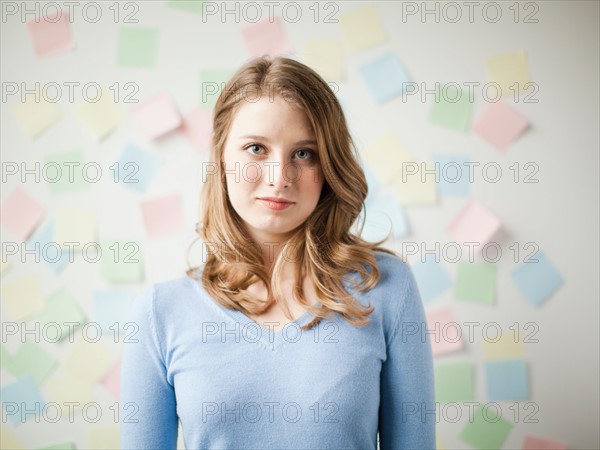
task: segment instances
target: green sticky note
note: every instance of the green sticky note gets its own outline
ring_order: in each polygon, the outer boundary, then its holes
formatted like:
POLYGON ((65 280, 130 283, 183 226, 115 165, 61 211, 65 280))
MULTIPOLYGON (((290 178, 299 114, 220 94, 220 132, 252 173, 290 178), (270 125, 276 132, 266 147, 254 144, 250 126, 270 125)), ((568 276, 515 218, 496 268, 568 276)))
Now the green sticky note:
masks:
POLYGON ((499 449, 513 426, 511 423, 499 416, 499 408, 489 407, 485 404, 474 411, 473 421, 469 421, 460 434, 461 439, 470 445, 478 449, 499 449))
POLYGON ((474 395, 473 368, 471 363, 467 362, 455 362, 451 363, 437 364, 434 366, 435 388, 436 402, 443 403, 469 401, 474 399, 474 395))
POLYGON ((0 344, 0 367, 4 367, 8 369, 10 367, 12 360, 12 356, 4 346, 0 344))
POLYGON ((102 276, 109 282, 117 283, 138 282, 143 280, 143 260, 139 242, 132 240, 116 240, 112 241, 106 241, 102 243, 101 272, 102 276))
POLYGON ((460 300, 479 303, 488 305, 492 305, 495 301, 497 270, 496 265, 491 263, 483 262, 477 262, 473 263, 465 262, 459 262, 455 283, 454 293, 454 297, 460 300))
POLYGON ((39 321, 43 333, 51 342, 60 341, 69 336, 69 330, 74 330, 85 324, 85 317, 78 305, 77 301, 62 287, 48 297, 44 311, 38 316, 37 321, 39 321))
POLYGON ((202 14, 204 1, 202 0, 168 0, 168 5, 171 7, 182 10, 188 12, 198 14, 202 14))
MULTIPOLYGON (((207 69, 200 72, 200 107, 207 109, 212 109, 216 103, 220 93, 224 87, 227 81, 231 78, 235 71, 226 69, 207 69)), ((256 93, 253 91, 249 91, 249 96, 256 93)))
MULTIPOLYGON (((59 194, 67 192, 75 192, 87 188, 88 184, 83 177, 84 156, 82 150, 74 150, 51 155, 45 158, 45 165, 44 178, 48 185, 51 194, 59 194)), ((96 173, 90 173, 90 177, 95 177, 96 173)))
POLYGON ((121 27, 118 32, 118 36, 117 65, 121 67, 150 67, 155 66, 158 42, 158 30, 154 28, 140 27, 121 27))
POLYGON ((56 444, 48 446, 46 446, 42 448, 38 448, 37 450, 76 450, 76 447, 74 443, 70 442, 64 442, 62 443, 56 444))
POLYGON ((473 106, 473 98, 470 98, 469 93, 451 85, 440 86, 437 92, 430 110, 429 121, 435 124, 440 125, 458 131, 464 132, 468 129, 471 118, 473 106))
POLYGON ((47 377, 56 365, 58 361, 47 352, 39 345, 29 341, 25 341, 19 348, 13 357, 8 370, 17 377, 21 377, 28 374, 32 376, 37 385, 40 385, 47 377))

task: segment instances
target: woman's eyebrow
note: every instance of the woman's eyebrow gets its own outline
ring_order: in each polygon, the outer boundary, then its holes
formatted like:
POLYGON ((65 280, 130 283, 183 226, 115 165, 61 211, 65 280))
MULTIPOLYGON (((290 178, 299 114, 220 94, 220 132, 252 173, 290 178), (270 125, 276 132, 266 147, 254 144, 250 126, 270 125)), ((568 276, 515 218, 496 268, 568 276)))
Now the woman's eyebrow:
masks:
MULTIPOLYGON (((267 138, 263 136, 257 135, 243 135, 245 136, 240 136, 240 139, 249 139, 262 140, 266 142, 270 142, 271 141, 267 138)), ((317 145, 317 144, 316 140, 312 139, 305 139, 307 140, 302 140, 295 143, 292 145, 317 145)))

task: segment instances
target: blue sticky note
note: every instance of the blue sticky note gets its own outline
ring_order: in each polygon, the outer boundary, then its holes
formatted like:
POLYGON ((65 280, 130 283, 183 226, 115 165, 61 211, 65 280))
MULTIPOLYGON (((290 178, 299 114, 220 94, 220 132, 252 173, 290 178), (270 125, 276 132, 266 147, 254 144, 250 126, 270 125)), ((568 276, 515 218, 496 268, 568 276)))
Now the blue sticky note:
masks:
POLYGON ((452 286, 451 278, 440 262, 436 262, 434 254, 425 254, 424 257, 410 263, 422 299, 424 303, 428 303, 434 299, 452 286))
POLYGON ((412 81, 397 55, 391 51, 360 67, 359 70, 367 86, 367 88, 371 96, 376 103, 382 103, 402 94, 404 86, 403 83, 408 83, 412 81))
POLYGON ((503 360, 485 361, 485 369, 488 399, 491 401, 506 401, 527 400, 529 396, 527 368, 524 360, 520 359, 507 359, 503 360))
POLYGON ((439 191, 442 196, 468 197, 470 188, 469 173, 469 166, 465 164, 470 161, 469 156, 455 155, 445 155, 437 154, 433 156, 436 167, 438 186, 439 191))
POLYGON ((92 320, 100 326, 103 331, 119 328, 124 330, 124 326, 128 321, 130 311, 135 294, 128 290, 112 289, 100 290, 94 293, 93 306, 93 311, 92 320), (119 324, 115 327, 115 323, 119 324))
POLYGON ((60 272, 69 262, 69 249, 60 247, 60 243, 56 243, 54 237, 54 221, 50 220, 45 226, 39 228, 33 236, 29 239, 27 248, 39 248, 39 261, 46 264, 56 273, 60 272))
POLYGON ((381 186, 380 182, 373 172, 365 165, 363 165, 362 168, 365 174, 367 182, 368 187, 368 191, 367 196, 365 200, 365 206, 371 204, 381 186))
POLYGON ((409 231, 409 227, 405 212, 401 205, 397 203, 392 193, 391 194, 380 195, 372 199, 366 207, 366 216, 364 225, 361 236, 365 240, 372 242, 383 239, 390 233, 389 239, 396 239, 408 235, 409 231))
POLYGON ((122 153, 116 169, 118 172, 115 176, 120 183, 141 193, 145 193, 161 164, 160 157, 146 150, 144 150, 132 144, 128 144, 122 153))
POLYGON ((45 403, 33 378, 29 373, 4 386, 0 391, 0 396, 2 400, 3 417, 7 416, 14 426, 16 426, 30 420, 35 420, 37 416, 35 410, 40 412, 44 409, 45 403))
POLYGON ((564 281, 560 273, 548 259, 543 251, 538 251, 535 255, 531 256, 532 261, 538 259, 538 262, 524 262, 511 273, 512 278, 521 293, 532 306, 538 306, 547 299, 562 285, 564 281))

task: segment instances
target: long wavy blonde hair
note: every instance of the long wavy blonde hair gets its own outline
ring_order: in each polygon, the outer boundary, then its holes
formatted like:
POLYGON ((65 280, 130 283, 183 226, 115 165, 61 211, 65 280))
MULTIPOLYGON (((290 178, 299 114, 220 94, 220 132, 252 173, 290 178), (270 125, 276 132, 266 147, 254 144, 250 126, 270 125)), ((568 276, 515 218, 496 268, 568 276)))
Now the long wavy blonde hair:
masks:
POLYGON ((202 277, 198 277, 198 267, 192 267, 188 261, 188 276, 201 281, 208 294, 224 307, 241 311, 247 315, 259 315, 267 310, 273 302, 279 302, 288 318, 293 320, 282 286, 283 270, 292 253, 294 261, 293 295, 315 318, 301 328, 309 329, 334 310, 355 326, 364 326, 371 320, 366 318, 375 309, 369 304, 367 308, 351 296, 342 283, 346 281, 362 292, 370 289, 376 285, 380 277, 374 254, 376 250, 395 255, 394 251, 378 246, 388 238, 372 243, 364 240, 349 231, 363 209, 368 190, 365 174, 360 166, 358 152, 351 136, 341 107, 331 88, 314 70, 299 62, 288 58, 263 56, 249 61, 240 68, 225 85, 216 102, 213 115, 213 132, 210 148, 210 163, 218 172, 205 180, 201 191, 200 221, 196 228, 199 239, 211 248, 203 262, 202 277), (229 201, 223 166, 223 151, 234 115, 249 91, 254 93, 265 92, 280 96, 301 108, 307 116, 315 133, 321 165, 325 181, 316 208, 303 224, 297 228, 281 248, 268 274, 259 245, 248 234, 242 220, 229 201), (262 280, 268 291, 267 303, 244 291, 251 285, 262 280), (303 282, 305 276, 312 282, 319 306, 311 306, 304 295, 303 282), (353 272, 361 273, 361 281, 357 283, 345 276, 353 272))

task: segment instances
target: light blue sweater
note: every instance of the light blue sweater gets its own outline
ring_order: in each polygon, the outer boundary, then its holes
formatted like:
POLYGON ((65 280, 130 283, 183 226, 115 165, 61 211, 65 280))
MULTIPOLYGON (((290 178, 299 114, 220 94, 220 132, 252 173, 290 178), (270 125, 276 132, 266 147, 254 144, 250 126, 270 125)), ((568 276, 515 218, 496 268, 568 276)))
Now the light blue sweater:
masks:
MULTIPOLYGON (((130 320, 140 327, 132 338, 138 343, 124 343, 121 373, 121 449, 175 449, 180 419, 186 449, 376 449, 378 440, 381 449, 435 449, 435 413, 432 357, 429 339, 425 333, 426 319, 415 281, 408 265, 395 256, 376 251, 376 259, 381 272, 380 283, 368 293, 358 293, 345 281, 344 286, 363 304, 375 306, 370 325, 361 328, 350 324, 337 313, 304 332, 299 327, 312 319, 308 312, 291 324, 275 332, 262 327, 239 311, 228 310, 209 297, 200 282, 185 277, 153 285, 136 298, 130 320)), ((349 277, 358 281, 359 273, 351 273, 349 277)))

